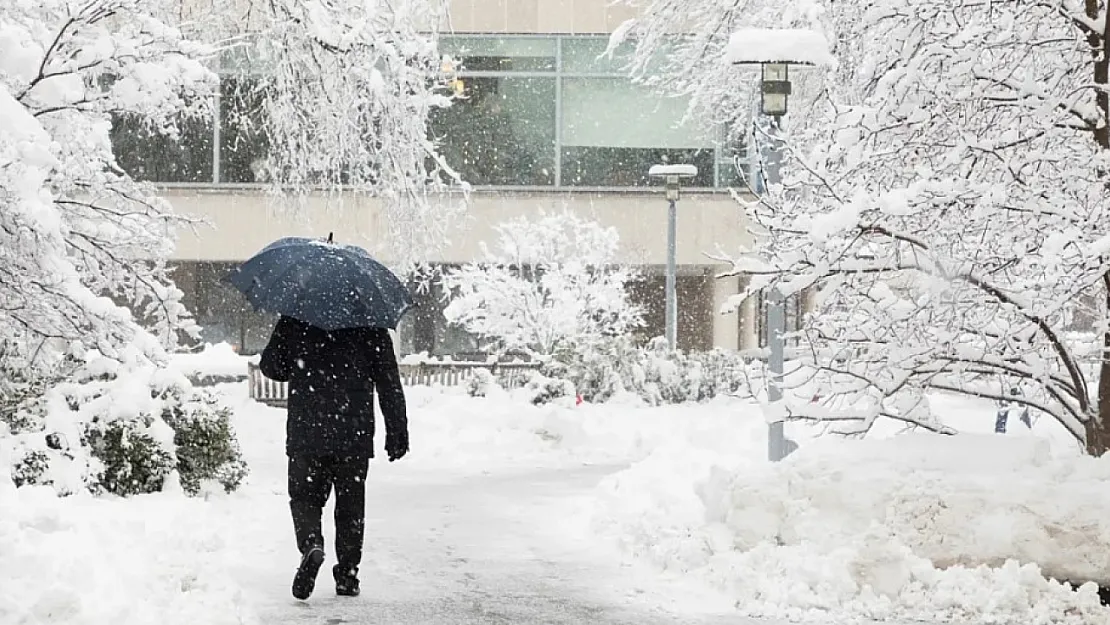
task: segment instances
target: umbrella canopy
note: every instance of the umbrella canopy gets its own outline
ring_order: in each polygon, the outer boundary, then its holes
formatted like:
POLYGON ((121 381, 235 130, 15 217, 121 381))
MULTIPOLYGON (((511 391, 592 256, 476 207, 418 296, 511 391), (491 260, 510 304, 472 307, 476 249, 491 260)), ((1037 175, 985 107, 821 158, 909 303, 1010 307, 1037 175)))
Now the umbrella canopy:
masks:
POLYGON ((360 247, 332 243, 330 235, 328 241, 298 237, 287 237, 270 244, 229 275, 229 281, 258 309, 291 317, 328 331, 349 328, 366 327, 395 328, 406 311, 413 306, 412 296, 399 278, 360 247))

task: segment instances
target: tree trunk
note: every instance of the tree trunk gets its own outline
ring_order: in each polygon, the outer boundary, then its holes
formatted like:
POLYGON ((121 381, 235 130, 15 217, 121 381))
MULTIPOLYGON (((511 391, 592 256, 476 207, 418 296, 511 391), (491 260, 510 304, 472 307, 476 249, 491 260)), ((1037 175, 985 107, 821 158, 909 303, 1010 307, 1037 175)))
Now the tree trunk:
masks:
MULTIPOLYGON (((1090 455, 1097 457, 1107 452, 1110 447, 1110 327, 1103 327, 1103 349, 1100 356, 1097 414, 1093 416, 1085 423, 1086 449, 1090 455)), ((1102 276, 1104 291, 1103 316, 1105 322, 1110 319, 1110 272, 1102 276)))
MULTIPOLYGON (((1110 329, 1106 329, 1104 333, 1103 341, 1104 343, 1100 361, 1099 374, 1099 384, 1097 414, 1093 416, 1085 423, 1086 447, 1088 453, 1093 456, 1098 457, 1110 450, 1110 329)), ((1106 301, 1103 314, 1110 318, 1110 289, 1105 294, 1106 301)), ((1104 275, 1104 283, 1110 282, 1104 275)))
MULTIPOLYGON (((1110 150, 1110 93, 1106 88, 1110 83, 1110 58, 1105 45, 1110 36, 1110 20, 1104 20, 1102 33, 1092 30, 1086 36, 1092 52, 1094 84, 1100 87, 1095 95, 1099 118, 1093 133, 1096 144, 1103 150, 1110 150)), ((1103 348, 1100 359, 1097 412, 1085 424, 1086 450, 1092 456, 1101 456, 1110 449, 1110 327, 1103 327, 1103 348)), ((1110 321, 1110 273, 1102 275, 1104 292, 1103 321, 1110 321)), ((1085 13, 1094 19, 1101 15, 1101 3, 1097 0, 1085 0, 1085 13)), ((1110 172, 1102 171, 1104 177, 1110 172)))
MULTIPOLYGON (((1110 447, 1110 430, 1107 426, 1108 416, 1106 412, 1108 408, 1105 397, 1100 397, 1100 415, 1096 418, 1092 418, 1085 423, 1086 445, 1086 450, 1089 455, 1097 457, 1107 452, 1110 447)), ((1103 369, 1107 368, 1104 364, 1103 369)))

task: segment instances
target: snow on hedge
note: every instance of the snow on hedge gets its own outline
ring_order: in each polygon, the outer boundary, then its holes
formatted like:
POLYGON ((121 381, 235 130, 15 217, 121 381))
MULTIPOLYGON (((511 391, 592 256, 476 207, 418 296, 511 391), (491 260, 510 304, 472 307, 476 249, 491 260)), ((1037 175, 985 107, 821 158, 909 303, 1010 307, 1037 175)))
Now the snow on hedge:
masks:
POLYGON ((730 594, 742 614, 796 619, 853 617, 975 621, 985 623, 1107 623, 1110 610, 1101 607, 1093 584, 1076 591, 1045 578, 1110 581, 1110 460, 1055 456, 1047 442, 1033 438, 969 435, 946 437, 920 434, 885 440, 850 441, 825 439, 808 444, 782 464, 770 465, 676 445, 659 449, 646 460, 602 482, 593 520, 595 530, 621 544, 628 553, 671 571, 693 574, 730 594))

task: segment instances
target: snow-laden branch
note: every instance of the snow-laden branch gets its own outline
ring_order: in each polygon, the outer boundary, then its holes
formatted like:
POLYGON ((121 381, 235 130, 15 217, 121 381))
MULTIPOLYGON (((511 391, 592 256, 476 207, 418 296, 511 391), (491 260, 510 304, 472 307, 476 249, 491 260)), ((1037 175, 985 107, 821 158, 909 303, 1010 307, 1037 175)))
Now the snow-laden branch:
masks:
POLYGON ((441 158, 429 137, 429 118, 436 109, 451 105, 450 94, 437 47, 435 27, 444 21, 446 3, 442 0, 341 0, 334 2, 291 0, 266 0, 253 8, 262 27, 249 53, 258 57, 261 71, 251 76, 253 86, 248 95, 262 104, 244 113, 243 123, 254 124, 265 137, 269 151, 263 167, 275 195, 300 201, 314 194, 375 196, 384 206, 383 226, 388 229, 387 246, 381 253, 404 270, 449 243, 465 205, 467 188, 453 169, 441 158))
MULTIPOLYGON (((793 406, 797 418, 850 421, 862 432, 877 418, 894 418, 940 430, 944 424, 930 409, 926 391, 959 392, 995 401, 1009 400, 1009 386, 1022 385, 1026 405, 1051 415, 1096 454, 1110 445, 1110 391, 1095 389, 1106 387, 1105 354, 1088 339, 1078 340, 1073 329, 1105 333, 1110 328, 1105 293, 1110 274, 1110 126, 1110 66, 1104 54, 1108 28, 1105 3, 1060 0, 954 3, 941 0, 887 0, 872 4, 831 3, 814 13, 750 2, 706 3, 695 0, 644 0, 650 10, 621 34, 640 47, 633 70, 646 68, 680 20, 700 33, 790 27, 822 32, 835 44, 836 64, 807 75, 817 97, 792 106, 781 181, 752 203, 738 200, 761 244, 730 259, 727 275, 751 275, 749 287, 736 301, 765 289, 813 289, 816 310, 804 318, 801 336, 811 347, 804 361, 815 373, 810 383, 820 397, 835 398, 836 406, 793 406)), ((687 89, 704 110, 728 111, 734 124, 746 124, 752 101, 737 101, 756 77, 707 73, 718 85, 682 73, 699 66, 696 55, 712 48, 712 37, 696 36, 698 46, 677 44, 679 62, 660 83, 687 89)), ((767 140, 756 126, 754 141, 767 140)))
POLYGON ((162 359, 162 347, 176 345, 180 334, 194 329, 164 266, 176 227, 189 223, 175 216, 149 186, 134 182, 115 165, 109 133, 113 113, 130 112, 155 127, 172 131, 178 118, 192 114, 191 104, 212 91, 216 77, 204 67, 209 48, 185 38, 177 28, 160 20, 165 7, 153 0, 49 0, 0 5, 0 176, 0 308, 8 313, 0 320, 0 339, 25 363, 27 373, 47 373, 58 360, 92 349, 117 358, 162 359))

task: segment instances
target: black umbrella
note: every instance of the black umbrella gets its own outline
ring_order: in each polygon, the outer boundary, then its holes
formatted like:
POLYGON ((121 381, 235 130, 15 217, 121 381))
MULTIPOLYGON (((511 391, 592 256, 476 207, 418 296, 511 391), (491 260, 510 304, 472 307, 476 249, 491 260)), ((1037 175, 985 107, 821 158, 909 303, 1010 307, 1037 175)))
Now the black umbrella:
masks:
POLYGON ((411 295, 398 277, 360 247, 333 243, 330 234, 327 241, 298 237, 287 237, 270 244, 232 273, 228 280, 258 309, 291 317, 328 331, 355 327, 377 327, 395 329, 404 313, 413 306, 411 295))

